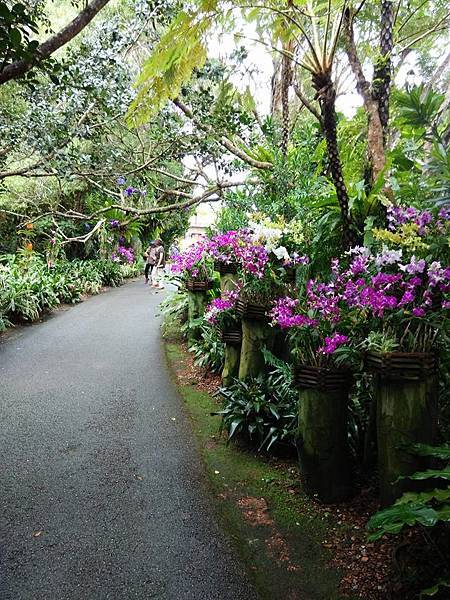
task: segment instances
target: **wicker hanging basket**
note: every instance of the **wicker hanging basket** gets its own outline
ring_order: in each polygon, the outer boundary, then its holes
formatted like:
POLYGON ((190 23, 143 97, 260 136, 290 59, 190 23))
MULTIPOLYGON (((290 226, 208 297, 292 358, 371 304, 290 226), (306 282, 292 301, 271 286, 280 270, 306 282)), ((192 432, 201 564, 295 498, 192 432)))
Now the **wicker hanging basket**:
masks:
POLYGON ((324 391, 334 391, 349 387, 352 379, 350 371, 343 369, 333 369, 304 365, 294 365, 292 370, 293 376, 293 385, 298 388, 316 389, 324 391))
POLYGON ((397 380, 420 380, 433 374, 437 371, 437 356, 432 353, 416 353, 394 352, 385 353, 367 352, 365 358, 365 366, 368 371, 377 374, 384 379, 397 380))
POLYGON ((237 346, 241 345, 242 341, 242 331, 241 327, 235 326, 237 327, 231 327, 225 331, 222 331, 221 337, 223 342, 229 345, 233 346, 237 346))
POLYGON ((236 303, 236 312, 241 318, 249 320, 262 321, 268 321, 267 313, 269 309, 269 305, 261 305, 247 301, 248 300, 238 299, 236 303))
POLYGON ((211 280, 201 281, 193 280, 191 279, 186 281, 186 286, 187 290, 195 292, 201 292, 209 290, 212 286, 212 282, 211 280))

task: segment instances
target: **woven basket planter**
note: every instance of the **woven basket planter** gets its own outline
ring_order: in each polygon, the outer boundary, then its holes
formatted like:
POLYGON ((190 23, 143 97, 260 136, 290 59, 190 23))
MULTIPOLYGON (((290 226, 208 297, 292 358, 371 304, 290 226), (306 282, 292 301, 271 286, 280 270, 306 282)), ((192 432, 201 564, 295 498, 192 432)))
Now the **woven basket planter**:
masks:
POLYGON ((431 353, 411 353, 395 352, 385 353, 367 352, 365 359, 365 365, 367 370, 379 375, 383 379, 403 381, 409 381, 420 380, 434 374, 437 370, 437 356, 431 353))
POLYGON ((324 391, 329 391, 340 390, 344 388, 348 388, 351 382, 351 372, 341 369, 332 369, 303 365, 295 365, 292 370, 293 372, 293 382, 296 388, 312 389, 316 389, 324 391))
POLYGON ((238 269, 238 264, 233 262, 229 263, 225 263, 220 261, 215 261, 214 264, 214 270, 218 272, 222 275, 229 274, 236 274, 238 269))
POLYGON ((203 281, 191 280, 187 280, 186 282, 186 286, 187 290, 194 292, 203 292, 208 290, 211 289, 212 285, 212 281, 211 280, 203 281))
POLYGON ((239 346, 242 342, 242 330, 239 326, 234 328, 230 328, 222 332, 221 338, 223 342, 230 345, 239 346))
POLYGON ((266 305, 261 305, 250 302, 246 300, 238 299, 236 305, 236 312, 241 318, 249 320, 262 321, 268 321, 267 313, 270 307, 266 305))

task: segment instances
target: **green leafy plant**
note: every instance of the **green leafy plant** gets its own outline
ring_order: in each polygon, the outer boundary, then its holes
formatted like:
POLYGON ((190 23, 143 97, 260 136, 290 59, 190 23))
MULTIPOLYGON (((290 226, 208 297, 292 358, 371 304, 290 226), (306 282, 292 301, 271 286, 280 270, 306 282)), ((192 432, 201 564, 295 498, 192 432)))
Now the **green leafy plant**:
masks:
POLYGON ((189 346, 189 351, 193 353, 196 365, 217 373, 221 372, 224 363, 225 355, 225 346, 221 339, 220 334, 216 328, 209 325, 202 320, 201 325, 201 339, 189 346))
POLYGON ((224 398, 224 408, 217 413, 222 417, 222 428, 228 432, 228 441, 239 434, 244 435, 258 444, 258 449, 268 452, 276 446, 282 445, 293 446, 293 436, 297 423, 297 395, 295 390, 292 386, 292 376, 290 367, 287 363, 276 357, 266 349, 262 349, 269 371, 268 375, 242 380, 236 380, 234 384, 227 388, 221 388, 218 393, 224 398))
MULTIPOLYGON (((404 527, 418 525, 426 527, 432 527, 440 522, 450 522, 450 486, 444 488, 436 487, 428 491, 418 492, 407 492, 392 505, 376 513, 370 520, 367 527, 370 532, 369 539, 373 541, 380 539, 383 535, 399 533, 404 527)), ((418 472, 403 478, 418 481, 429 481, 433 486, 440 480, 450 481, 450 446, 446 445, 438 447, 420 444, 415 444, 409 449, 412 453, 422 456, 431 457, 448 461, 442 469, 430 469, 422 472, 418 472)))
POLYGON ((14 255, 4 255, 0 264, 0 310, 1 324, 0 329, 6 328, 10 322, 31 321, 37 320, 43 312, 53 309, 61 303, 75 303, 81 301, 85 294, 97 294, 103 286, 116 286, 123 283, 124 275, 129 275, 134 273, 133 269, 123 270, 123 266, 108 260, 80 260, 68 261, 60 260, 56 261, 49 266, 41 256, 35 254, 18 253, 14 255))

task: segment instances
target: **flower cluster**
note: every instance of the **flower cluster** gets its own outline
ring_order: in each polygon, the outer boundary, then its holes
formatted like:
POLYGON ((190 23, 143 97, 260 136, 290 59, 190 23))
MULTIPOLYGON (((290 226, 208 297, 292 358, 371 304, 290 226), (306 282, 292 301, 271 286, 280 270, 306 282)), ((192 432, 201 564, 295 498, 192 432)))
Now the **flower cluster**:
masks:
POLYGON ((132 248, 127 248, 123 246, 119 245, 116 250, 116 251, 112 253, 111 258, 114 262, 126 262, 131 265, 134 261, 134 253, 132 248))
POLYGON ((276 324, 283 329, 288 329, 292 327, 309 326, 313 327, 317 325, 318 321, 301 312, 296 312, 296 311, 300 305, 300 300, 287 296, 282 298, 277 299, 274 306, 269 313, 273 324, 276 324))
POLYGON ((208 263, 208 257, 210 256, 208 252, 208 239, 204 238, 199 240, 190 246, 183 252, 171 256, 171 271, 176 274, 181 274, 189 278, 200 280, 205 280, 209 278, 210 270, 208 263))
POLYGON ((229 264, 233 262, 238 263, 243 272, 254 276, 260 279, 264 276, 265 268, 269 259, 268 251, 260 244, 254 242, 254 234, 247 229, 236 231, 230 231, 213 236, 209 241, 207 245, 207 250, 216 260, 225 264, 229 264))
POLYGON ((352 249, 347 255, 349 259, 343 267, 337 258, 332 261, 331 268, 332 278, 328 281, 308 280, 305 297, 301 300, 288 297, 278 299, 270 314, 273 323, 285 329, 300 330, 296 338, 298 343, 313 344, 315 353, 329 355, 342 345, 357 345, 370 330, 383 331, 388 327, 399 343, 405 339, 405 331, 411 334, 410 346, 421 345, 420 337, 426 329, 435 331, 446 327, 444 313, 450 306, 450 268, 442 266, 439 261, 428 261, 413 255, 409 260, 402 262, 402 252, 385 250, 373 255, 364 247, 352 249), (312 341, 311 333, 313 329, 316 335, 312 341))
POLYGON ((324 341, 324 345, 318 348, 318 352, 321 354, 328 355, 332 355, 339 346, 347 344, 349 341, 349 337, 338 333, 335 333, 330 336, 326 336, 324 341))
MULTIPOLYGON (((123 194, 128 197, 130 197, 134 194, 144 196, 147 194, 146 190, 141 190, 132 186, 129 186, 124 189, 123 190, 123 194)), ((116 182, 117 186, 122 188, 125 186, 126 182, 126 178, 123 176, 119 176, 116 180, 116 182)))
POLYGON ((287 266, 294 266, 305 265, 309 264, 310 260, 308 256, 304 255, 301 255, 295 252, 293 252, 285 261, 284 265, 287 266))
POLYGON ((237 300, 239 295, 239 288, 237 287, 233 290, 223 292, 220 298, 215 298, 207 307, 205 313, 205 318, 210 324, 219 325, 219 320, 223 320, 224 314, 226 312, 230 312, 235 309, 237 300))

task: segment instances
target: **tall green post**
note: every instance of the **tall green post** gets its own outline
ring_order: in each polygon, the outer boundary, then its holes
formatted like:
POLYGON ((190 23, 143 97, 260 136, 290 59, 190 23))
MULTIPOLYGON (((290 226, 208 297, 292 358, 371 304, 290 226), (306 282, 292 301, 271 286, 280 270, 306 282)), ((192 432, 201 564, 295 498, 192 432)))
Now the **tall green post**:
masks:
POLYGON ((188 345, 192 344, 201 338, 201 329, 200 325, 194 324, 196 320, 203 316, 207 302, 207 295, 206 291, 188 291, 188 321, 189 325, 188 334, 188 345))
POLYGON ((324 502, 339 502, 349 497, 351 490, 351 465, 348 441, 348 387, 343 387, 339 389, 299 388, 299 419, 297 443, 301 471, 306 490, 310 495, 316 495, 324 502))
MULTIPOLYGON (((237 378, 239 374, 239 370, 241 351, 241 344, 231 344, 227 342, 225 344, 225 350, 224 367, 222 373, 222 385, 226 387, 230 386, 235 378, 237 378)), ((233 273, 225 273, 223 272, 220 279, 221 293, 232 291, 236 290, 236 284, 238 283, 239 279, 238 275, 233 273)))
POLYGON ((244 379, 251 376, 257 376, 264 372, 265 368, 265 363, 261 348, 265 347, 272 349, 274 334, 273 330, 266 321, 251 320, 244 317, 242 321, 242 342, 239 372, 239 379, 244 379))
POLYGON ((408 446, 417 443, 432 444, 436 442, 437 426, 437 383, 434 375, 424 377, 421 381, 408 381, 385 378, 380 373, 377 377, 376 388, 377 410, 377 432, 378 462, 380 486, 380 498, 383 505, 389 505, 405 492, 420 488, 420 485, 409 480, 397 480, 401 476, 406 476, 428 467, 427 460, 408 451, 408 446))

